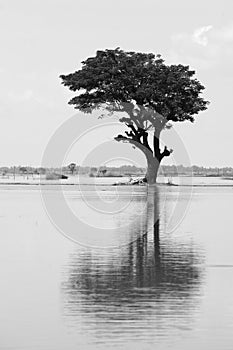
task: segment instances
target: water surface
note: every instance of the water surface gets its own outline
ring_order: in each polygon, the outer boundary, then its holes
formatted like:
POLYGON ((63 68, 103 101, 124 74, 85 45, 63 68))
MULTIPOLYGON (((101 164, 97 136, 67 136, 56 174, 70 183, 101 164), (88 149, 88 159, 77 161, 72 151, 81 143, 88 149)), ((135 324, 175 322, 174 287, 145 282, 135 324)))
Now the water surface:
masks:
MULTIPOLYGON (((0 276, 1 280, 0 303, 0 349, 96 349, 138 349, 203 349, 220 350, 233 349, 233 268, 232 239, 233 218, 232 214, 233 196, 233 188, 194 188, 188 210, 176 228, 171 216, 178 199, 185 204, 189 193, 185 191, 180 194, 177 187, 161 188, 154 198, 148 202, 145 188, 139 188, 133 193, 120 189, 117 194, 117 204, 119 208, 126 203, 130 203, 126 210, 118 215, 107 215, 109 219, 103 222, 108 233, 114 227, 114 247, 102 248, 90 248, 76 244, 65 237, 54 227, 45 213, 37 186, 1 186, 0 195, 0 276), (131 200, 127 202, 129 195, 131 200)), ((85 212, 82 199, 76 187, 64 187, 66 201, 74 213, 82 214, 82 219, 89 219, 89 211, 85 212)), ((102 194, 88 190, 88 198, 95 207, 101 194, 105 209, 114 201, 116 194, 107 185, 102 194)), ((46 188, 56 199, 56 188, 46 188)), ((95 213, 95 224, 100 225, 101 220, 95 213)))

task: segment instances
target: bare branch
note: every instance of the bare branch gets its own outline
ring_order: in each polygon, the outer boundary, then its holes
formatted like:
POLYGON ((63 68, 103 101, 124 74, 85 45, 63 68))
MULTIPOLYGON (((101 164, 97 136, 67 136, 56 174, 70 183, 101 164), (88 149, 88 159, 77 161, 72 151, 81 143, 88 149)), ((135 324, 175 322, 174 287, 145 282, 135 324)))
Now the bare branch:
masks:
POLYGON ((166 145, 164 148, 164 150, 160 155, 160 161, 165 157, 171 156, 170 155, 173 151, 171 148, 169 151, 166 145))
POLYGON ((133 145, 139 149, 145 154, 147 158, 149 158, 153 157, 153 154, 150 148, 149 150, 145 145, 138 141, 124 136, 119 134, 115 139, 116 141, 120 142, 120 141, 129 143, 133 145))

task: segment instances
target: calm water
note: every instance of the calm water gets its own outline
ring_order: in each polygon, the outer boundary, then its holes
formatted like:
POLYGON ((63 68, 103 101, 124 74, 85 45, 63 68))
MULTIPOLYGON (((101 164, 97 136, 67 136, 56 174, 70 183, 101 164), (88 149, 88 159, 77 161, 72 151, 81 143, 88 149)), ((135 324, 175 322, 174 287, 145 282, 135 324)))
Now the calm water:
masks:
MULTIPOLYGON (((162 187, 154 194, 145 195, 146 187, 116 189, 109 186, 103 186, 95 191, 90 185, 81 195, 75 186, 64 187, 65 200, 72 212, 80 218, 80 222, 92 224, 98 234, 98 238, 78 226, 76 238, 83 244, 99 246, 103 240, 108 248, 89 248, 73 242, 58 232, 49 219, 42 204, 40 190, 35 186, 11 186, 1 185, 0 190, 0 273, 1 286, 0 293, 0 349, 41 349, 45 350, 60 349, 177 349, 224 350, 233 348, 233 214, 233 187, 194 188, 190 203, 188 190, 180 191, 179 187, 162 187)), ((58 201, 57 187, 45 189, 54 202, 58 201)))

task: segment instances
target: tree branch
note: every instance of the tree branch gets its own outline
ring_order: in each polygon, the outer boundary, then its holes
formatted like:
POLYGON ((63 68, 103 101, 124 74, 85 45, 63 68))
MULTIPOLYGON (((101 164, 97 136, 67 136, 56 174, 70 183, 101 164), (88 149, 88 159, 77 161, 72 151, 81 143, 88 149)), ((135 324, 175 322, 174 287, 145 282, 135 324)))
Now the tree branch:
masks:
POLYGON ((116 141, 120 142, 120 141, 129 143, 140 149, 146 156, 148 158, 149 158, 153 157, 153 153, 151 149, 147 147, 139 141, 136 140, 128 137, 122 136, 124 135, 119 134, 115 139, 116 141))
POLYGON ((164 148, 164 150, 160 155, 160 161, 165 157, 171 156, 170 155, 173 151, 171 148, 169 151, 166 145, 164 148))
POLYGON ((126 123, 126 125, 130 128, 131 128, 135 135, 136 134, 137 134, 138 131, 136 129, 133 124, 126 123))
POLYGON ((141 139, 142 136, 142 144, 147 148, 148 148, 149 151, 152 152, 153 155, 153 152, 148 142, 148 133, 143 129, 141 128, 137 129, 139 130, 139 135, 141 139))
POLYGON ((156 157, 159 161, 161 155, 160 148, 160 141, 159 143, 160 132, 159 132, 155 130, 154 133, 153 144, 154 142, 153 147, 154 145, 154 153, 155 159, 156 157))

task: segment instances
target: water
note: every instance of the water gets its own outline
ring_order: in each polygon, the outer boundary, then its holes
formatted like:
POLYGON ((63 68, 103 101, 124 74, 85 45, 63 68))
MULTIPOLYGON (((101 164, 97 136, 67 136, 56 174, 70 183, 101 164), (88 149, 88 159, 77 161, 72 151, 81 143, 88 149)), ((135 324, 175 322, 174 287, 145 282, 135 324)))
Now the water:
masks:
MULTIPOLYGON (((69 349, 169 349, 180 350, 193 349, 230 350, 233 346, 233 238, 232 234, 233 222, 232 210, 233 200, 233 187, 195 187, 189 203, 189 190, 180 191, 179 187, 161 187, 158 194, 147 199, 145 187, 138 187, 131 192, 130 188, 122 188, 117 191, 109 186, 102 187, 95 192, 91 187, 86 187, 85 198, 97 209, 103 209, 104 220, 95 213, 90 219, 91 208, 84 210, 83 198, 75 186, 64 187, 65 198, 72 211, 84 221, 94 220, 94 226, 104 225, 105 230, 98 231, 101 237, 97 238, 87 234, 76 234, 84 245, 86 236, 97 245, 109 234, 106 248, 90 248, 77 244, 63 236, 53 225, 44 210, 38 186, 12 186, 2 185, 0 189, 0 278, 1 282, 0 297, 0 349, 41 349, 46 350, 69 349), (119 209, 118 214, 106 214, 106 210, 114 209, 119 209), (120 211, 121 206, 125 206, 124 212, 120 211), (177 209, 177 199, 181 206, 177 209)), ((57 188, 53 186, 45 189, 57 203, 57 188)))

